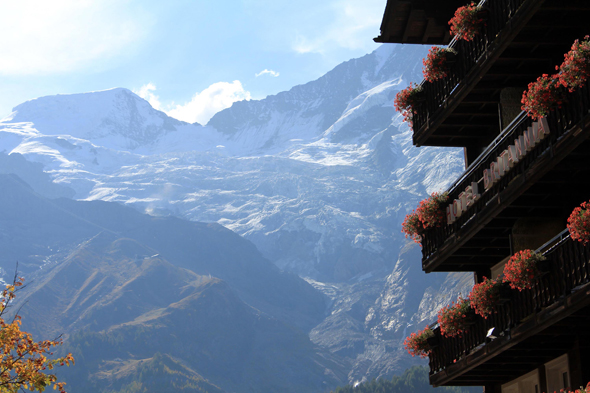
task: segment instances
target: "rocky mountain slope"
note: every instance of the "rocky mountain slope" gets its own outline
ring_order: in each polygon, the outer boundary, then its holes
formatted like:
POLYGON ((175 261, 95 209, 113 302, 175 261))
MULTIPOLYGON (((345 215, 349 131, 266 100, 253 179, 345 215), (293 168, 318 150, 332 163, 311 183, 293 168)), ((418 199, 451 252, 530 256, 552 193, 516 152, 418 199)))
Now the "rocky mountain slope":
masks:
POLYGON ((410 131, 392 106, 394 95, 409 82, 421 79, 421 59, 426 53, 426 47, 384 45, 371 54, 344 63, 317 80, 259 101, 242 101, 215 115, 207 125, 188 124, 169 118, 126 89, 36 99, 15 107, 13 113, 0 122, 0 152, 21 154, 29 161, 42 164, 55 183, 73 189, 75 199, 90 201, 116 201, 159 217, 177 216, 199 221, 220 224, 253 242, 261 253, 279 268, 304 278, 328 298, 327 318, 301 318, 313 341, 350 363, 349 381, 393 374, 414 362, 399 350, 405 334, 432 320, 436 307, 470 286, 469 276, 424 275, 420 270, 419 248, 405 240, 399 229, 404 217, 429 193, 447 188, 463 169, 462 152, 452 148, 413 148, 410 131))
MULTIPOLYGON (((13 249, 13 255, 31 255, 23 266, 28 285, 19 295, 15 308, 25 321, 24 328, 39 338, 52 338, 64 333, 67 342, 62 350, 73 352, 77 360, 77 367, 62 372, 72 391, 107 392, 143 383, 153 392, 154 386, 138 377, 154 374, 171 386, 199 386, 205 392, 275 392, 322 391, 346 381, 347 363, 311 342, 306 331, 324 317, 325 301, 322 295, 297 276, 283 273, 261 256, 251 243, 217 224, 210 225, 169 218, 150 217, 114 203, 47 199, 37 194, 15 175, 0 175, 0 230, 8 243, 2 249, 13 249)), ((3 263, 5 271, 15 268, 3 263)))

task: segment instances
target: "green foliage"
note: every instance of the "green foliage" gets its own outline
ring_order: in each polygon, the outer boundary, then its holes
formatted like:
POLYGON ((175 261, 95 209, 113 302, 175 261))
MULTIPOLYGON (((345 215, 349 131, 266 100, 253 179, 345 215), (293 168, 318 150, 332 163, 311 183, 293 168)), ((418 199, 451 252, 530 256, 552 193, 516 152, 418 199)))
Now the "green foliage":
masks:
POLYGON ((386 379, 374 380, 360 384, 354 388, 350 385, 343 387, 339 387, 331 393, 429 393, 479 393, 483 389, 480 387, 470 387, 466 388, 452 387, 444 387, 434 388, 429 384, 428 371, 428 367, 415 366, 405 371, 401 376, 394 376, 391 381, 386 379))

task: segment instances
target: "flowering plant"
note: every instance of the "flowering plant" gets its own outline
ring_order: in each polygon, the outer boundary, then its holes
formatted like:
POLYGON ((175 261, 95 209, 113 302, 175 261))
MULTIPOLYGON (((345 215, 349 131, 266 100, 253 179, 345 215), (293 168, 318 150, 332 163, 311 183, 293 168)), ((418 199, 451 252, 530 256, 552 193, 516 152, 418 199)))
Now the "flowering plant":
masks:
POLYGON ((426 58, 423 61, 423 74, 425 79, 429 82, 433 82, 447 76, 447 61, 449 54, 456 54, 455 50, 451 48, 444 48, 433 46, 429 51, 426 58))
POLYGON ((575 208, 571 214, 567 221, 568 222, 567 227, 573 240, 577 240, 585 244, 590 241, 590 201, 588 202, 583 202, 580 206, 575 208))
POLYGON ((421 86, 415 85, 411 82, 409 86, 397 93, 394 101, 395 109, 403 115, 405 121, 412 127, 413 114, 413 110, 415 107, 422 90, 421 86))
POLYGON ((420 233, 422 232, 423 228, 422 224, 416 212, 414 210, 412 213, 408 214, 405 218, 404 222, 402 224, 402 233, 404 233, 406 238, 409 236, 415 243, 420 243, 421 239, 420 233))
POLYGON ((575 390, 575 392, 569 391, 567 392, 570 393, 590 393, 590 383, 589 381, 585 388, 581 386, 580 387, 580 388, 575 390))
POLYGON ((527 115, 535 120, 541 117, 545 117, 553 109, 562 105, 564 92, 561 86, 557 75, 549 76, 548 74, 544 74, 536 80, 538 81, 532 82, 528 85, 528 89, 524 91, 521 101, 522 105, 522 110, 527 112, 527 115))
POLYGON ((500 299, 500 288, 501 282, 497 280, 493 280, 483 277, 483 281, 475 285, 474 286, 469 296, 471 308, 478 314, 487 319, 487 318, 494 310, 500 299))
POLYGON ((583 41, 576 40, 572 46, 570 51, 564 55, 564 62, 558 67, 555 68, 559 70, 558 79, 559 77, 559 83, 565 87, 571 92, 580 87, 584 84, 590 75, 590 36, 586 36, 583 41))
POLYGON ((408 337, 404 341, 404 346, 410 355, 415 356, 417 355, 423 358, 429 356, 431 349, 427 341, 427 339, 434 336, 433 331, 427 326, 422 330, 417 333, 413 333, 408 337))
POLYGON ((444 213, 442 208, 444 204, 448 199, 448 194, 444 193, 440 194, 435 192, 429 197, 420 202, 416 210, 406 216, 404 221, 402 224, 402 233, 404 233, 406 237, 411 237, 416 243, 420 243, 421 239, 420 235, 425 229, 438 226, 444 221, 444 213))
POLYGON ((509 260, 504 267, 504 282, 508 282, 511 288, 521 291, 525 289, 531 289, 536 278, 540 275, 540 271, 538 267, 538 262, 546 259, 544 256, 532 250, 528 249, 515 253, 509 260))
POLYGON ((455 13, 453 18, 448 22, 451 27, 450 30, 451 35, 454 35, 461 39, 471 42, 478 33, 480 28, 484 25, 485 21, 480 16, 482 8, 477 6, 473 1, 471 4, 458 8, 455 13))
POLYGON ((441 334, 447 337, 452 337, 461 336, 463 332, 466 332, 466 329, 469 323, 468 314, 470 307, 469 300, 459 297, 456 302, 442 308, 438 314, 438 323, 441 330, 441 334))
POLYGON ((432 227, 439 226, 444 220, 444 214, 443 207, 448 199, 448 195, 446 192, 441 194, 434 192, 431 196, 421 201, 416 210, 417 215, 424 229, 432 227))

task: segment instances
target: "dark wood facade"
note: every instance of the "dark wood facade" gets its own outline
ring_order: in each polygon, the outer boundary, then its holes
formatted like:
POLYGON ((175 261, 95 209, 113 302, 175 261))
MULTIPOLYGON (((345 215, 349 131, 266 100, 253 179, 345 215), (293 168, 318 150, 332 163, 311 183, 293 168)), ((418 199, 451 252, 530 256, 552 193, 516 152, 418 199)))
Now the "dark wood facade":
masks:
MULTIPOLYGON (((473 271, 477 280, 495 275, 511 254, 522 249, 536 249, 548 258, 550 268, 536 283, 534 289, 521 292, 509 289, 496 313, 485 319, 473 314, 471 327, 462 337, 450 338, 441 336, 439 327, 434 328, 438 343, 430 355, 430 380, 433 385, 483 385, 487 393, 530 392, 512 384, 532 373, 537 380, 537 393, 548 392, 552 364, 563 358, 568 371, 562 374, 564 387, 576 388, 590 381, 590 262, 590 246, 571 240, 566 228, 566 220, 574 208, 590 198, 590 82, 568 95, 561 108, 552 111, 545 120, 546 133, 513 166, 504 168, 499 180, 486 186, 484 173, 523 135, 540 126, 520 110, 520 99, 526 87, 544 73, 553 74, 574 41, 590 34, 590 0, 486 0, 480 2, 486 12, 486 25, 472 42, 452 40, 449 45, 457 51, 456 60, 450 67, 448 76, 434 83, 422 82, 425 99, 413 109, 414 145, 419 146, 452 146, 465 148, 466 172, 447 190, 451 201, 458 200, 465 189, 476 185, 481 196, 453 221, 427 231, 422 235, 423 271, 473 271)), ((382 24, 381 42, 427 43, 430 35, 424 35, 424 16, 434 11, 433 2, 389 0, 382 24), (422 11, 412 13, 413 7, 422 11)), ((449 42, 439 33, 436 44, 449 42)), ((454 5, 447 21, 464 1, 454 5)))

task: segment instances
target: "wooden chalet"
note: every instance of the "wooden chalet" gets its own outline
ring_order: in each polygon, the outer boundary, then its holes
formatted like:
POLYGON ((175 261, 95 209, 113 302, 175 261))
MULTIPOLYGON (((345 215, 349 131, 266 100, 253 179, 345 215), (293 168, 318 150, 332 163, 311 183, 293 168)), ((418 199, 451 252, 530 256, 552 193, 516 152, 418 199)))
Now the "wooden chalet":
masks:
POLYGON ((565 102, 545 118, 535 122, 522 111, 520 99, 528 84, 543 74, 553 74, 574 41, 590 34, 590 0, 484 0, 479 3, 486 11, 486 24, 473 41, 450 40, 447 23, 456 8, 468 3, 452 1, 388 0, 379 37, 374 41, 408 44, 448 44, 457 51, 456 62, 450 66, 448 76, 432 83, 422 81, 425 100, 413 110, 413 141, 416 146, 447 146, 464 147, 466 170, 447 191, 456 213, 442 226, 428 230, 422 237, 422 266, 424 271, 473 271, 478 282, 484 277, 498 278, 507 259, 519 250, 530 249, 543 253, 550 262, 549 269, 530 290, 509 292, 493 315, 486 319, 476 316, 472 327, 462 337, 444 338, 436 328, 437 345, 430 355, 430 380, 433 385, 479 385, 488 393, 549 393, 565 388, 575 389, 590 382, 590 246, 571 239, 565 223, 574 208, 590 198, 590 83, 567 95, 565 102), (502 164, 503 154, 533 129, 543 133, 511 168, 502 164), (476 186, 480 197, 465 206, 464 194, 476 186), (485 179, 491 168, 498 171, 499 179, 485 179))

